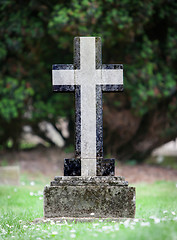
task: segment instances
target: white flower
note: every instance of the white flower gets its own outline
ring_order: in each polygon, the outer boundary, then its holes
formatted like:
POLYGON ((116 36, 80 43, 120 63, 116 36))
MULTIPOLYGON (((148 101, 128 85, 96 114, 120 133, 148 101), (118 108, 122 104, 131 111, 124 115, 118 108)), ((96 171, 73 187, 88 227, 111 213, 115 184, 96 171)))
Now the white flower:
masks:
POLYGON ((42 191, 38 191, 38 195, 41 196, 39 195, 43 196, 43 192, 42 191))
POLYGON ((10 196, 6 197, 9 199, 12 197, 10 196))
POLYGON ((124 223, 125 228, 127 228, 129 225, 130 220, 126 220, 124 223))
POLYGON ((139 219, 134 219, 133 221, 136 223, 137 222, 139 222, 139 219))
POLYGON ((17 190, 18 189, 14 188, 14 192, 17 192, 17 190))
POLYGON ((163 212, 164 214, 168 212, 169 211, 165 210, 163 212))
POLYGON ((94 227, 99 225, 99 223, 93 223, 93 225, 94 227))
POLYGON ((71 234, 70 236, 71 238, 75 238, 77 236, 75 234, 71 234))
POLYGON ((150 223, 148 222, 141 222, 140 225, 143 226, 150 226, 150 223))
POLYGON ((33 182, 32 180, 30 183, 31 186, 34 186, 35 184, 34 180, 33 182))
POLYGON ((7 232, 6 233, 5 229, 1 229, 2 233, 2 234, 6 234, 7 232))
POLYGON ((75 229, 71 229, 70 232, 76 232, 76 230, 75 229))
POLYGON ((32 192, 30 192, 30 196, 33 196, 35 194, 32 192))
POLYGON ((133 230, 134 230, 134 226, 132 225, 130 225, 130 229, 133 230))
POLYGON ((53 234, 51 235, 57 235, 59 233, 55 231, 51 233, 53 234))
POLYGON ((160 219, 159 218, 155 218, 154 221, 155 224, 160 223, 160 219))
POLYGON ((117 223, 114 227, 115 230, 118 231, 119 231, 119 225, 117 223))
POLYGON ((92 216, 96 215, 94 213, 90 213, 91 217, 92 216))
POLYGON ((176 213, 172 211, 171 213, 172 215, 176 215, 176 213))
POLYGON ((43 198, 44 197, 39 197, 39 200, 42 200, 43 198))
POLYGON ((111 230, 112 232, 113 228, 112 226, 103 226, 102 229, 104 231, 111 230))

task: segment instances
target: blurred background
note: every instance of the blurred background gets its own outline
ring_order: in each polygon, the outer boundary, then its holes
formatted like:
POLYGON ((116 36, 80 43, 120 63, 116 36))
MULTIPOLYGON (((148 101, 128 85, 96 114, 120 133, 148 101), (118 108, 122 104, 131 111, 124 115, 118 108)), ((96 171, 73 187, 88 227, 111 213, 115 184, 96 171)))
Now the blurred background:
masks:
POLYGON ((135 182, 139 175, 150 177, 152 175, 158 177, 157 168, 151 168, 148 164, 167 167, 170 172, 165 172, 161 167, 159 174, 160 178, 176 177, 177 161, 177 56, 177 2, 170 0, 138 0, 134 1, 128 0, 74 0, 70 1, 28 0, 24 1, 0 0, 0 166, 16 165, 20 166, 21 170, 52 175, 63 173, 63 159, 74 156, 74 128, 75 124, 74 109, 74 95, 70 93, 52 93, 51 74, 52 64, 57 64, 73 63, 73 37, 78 36, 98 36, 102 38, 102 57, 103 63, 124 63, 124 93, 104 93, 103 117, 104 129, 104 158, 113 157, 117 159, 117 174, 132 177, 135 182))

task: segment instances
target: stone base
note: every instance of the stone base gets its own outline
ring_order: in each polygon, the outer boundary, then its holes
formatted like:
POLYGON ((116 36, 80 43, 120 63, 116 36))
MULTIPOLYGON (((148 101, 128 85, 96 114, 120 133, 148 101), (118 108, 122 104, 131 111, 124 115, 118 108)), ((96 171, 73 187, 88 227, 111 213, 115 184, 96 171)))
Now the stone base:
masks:
POLYGON ((51 182, 51 186, 46 186, 44 190, 44 218, 58 218, 62 217, 79 218, 88 218, 92 217, 97 218, 134 218, 135 214, 135 187, 128 187, 128 182, 122 177, 105 176, 103 177, 75 177, 77 176, 70 177, 65 176, 63 177, 55 177, 55 181, 51 182))

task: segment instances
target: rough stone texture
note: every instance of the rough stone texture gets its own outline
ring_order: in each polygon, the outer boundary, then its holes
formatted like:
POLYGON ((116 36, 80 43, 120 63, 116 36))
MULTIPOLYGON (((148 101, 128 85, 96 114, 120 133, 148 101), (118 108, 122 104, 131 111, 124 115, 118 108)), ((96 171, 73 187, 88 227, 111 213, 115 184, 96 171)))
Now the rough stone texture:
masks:
POLYGON ((20 170, 18 166, 3 166, 5 167, 0 167, 0 185, 19 185, 20 180, 18 179, 20 179, 19 175, 20 177, 20 170))
MULTIPOLYGON (((115 159, 107 159, 99 158, 101 159, 96 159, 96 175, 99 176, 114 176, 115 174, 115 159)), ((65 159, 64 162, 64 176, 81 176, 81 159, 79 158, 75 158, 77 159, 71 158, 73 159, 65 159)), ((91 162, 87 163, 89 164, 91 162)), ((89 161, 91 160, 87 160, 89 161)))
POLYGON ((96 87, 96 119, 96 155, 97 159, 99 158, 103 158, 103 113, 102 96, 102 86, 98 85, 96 87))
POLYGON ((102 64, 102 69, 123 69, 123 64, 102 64))
POLYGON ((57 186, 46 186, 44 190, 44 218, 69 217, 75 218, 84 217, 89 217, 93 215, 96 218, 117 218, 121 217, 126 218, 133 218, 135 215, 135 188, 126 186, 129 184, 120 177, 56 177, 54 182, 51 183, 51 185, 57 184, 57 186))
POLYGON ((97 176, 114 176, 115 174, 115 159, 97 159, 97 176))
POLYGON ((75 37, 74 40, 74 69, 80 69, 80 37, 75 37))
POLYGON ((101 88, 102 86, 102 91, 105 92, 112 92, 119 91, 123 91, 123 85, 119 84, 121 85, 102 85, 101 88))
POLYGON ((81 160, 79 159, 65 159, 64 162, 64 176, 81 176, 81 160))
POLYGON ((99 186, 100 184, 103 186, 128 186, 128 182, 127 181, 126 182, 124 177, 118 177, 112 176, 106 177, 108 176, 89 177, 85 177, 77 176, 73 177, 69 176, 57 176, 53 179, 55 180, 51 182, 51 186, 88 186, 88 185, 95 186, 99 186))
POLYGON ((80 91, 81 93, 80 88, 81 88, 80 86, 76 86, 75 91, 75 157, 77 158, 81 158, 81 104, 80 91))
POLYGON ((75 67, 71 64, 55 64, 53 65, 52 66, 52 70, 73 70, 74 68, 75 67))
POLYGON ((102 67, 102 50, 101 41, 101 37, 96 37, 95 40, 96 54, 95 58, 96 64, 96 69, 101 69, 102 67))
POLYGON ((74 92, 75 88, 74 86, 68 85, 54 85, 53 87, 53 91, 56 92, 74 92))

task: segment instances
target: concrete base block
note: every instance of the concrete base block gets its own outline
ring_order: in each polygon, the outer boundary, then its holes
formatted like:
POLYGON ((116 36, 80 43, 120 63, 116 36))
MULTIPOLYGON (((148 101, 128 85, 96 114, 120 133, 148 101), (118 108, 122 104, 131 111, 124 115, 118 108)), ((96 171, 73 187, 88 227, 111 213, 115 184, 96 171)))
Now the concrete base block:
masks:
POLYGON ((122 177, 105 176, 103 177, 80 177, 72 176, 67 177, 65 176, 63 177, 56 177, 55 181, 51 182, 51 186, 46 186, 44 190, 44 218, 58 218, 62 217, 79 218, 89 218, 94 216, 94 218, 134 218, 135 214, 135 187, 128 187, 128 182, 122 177))

